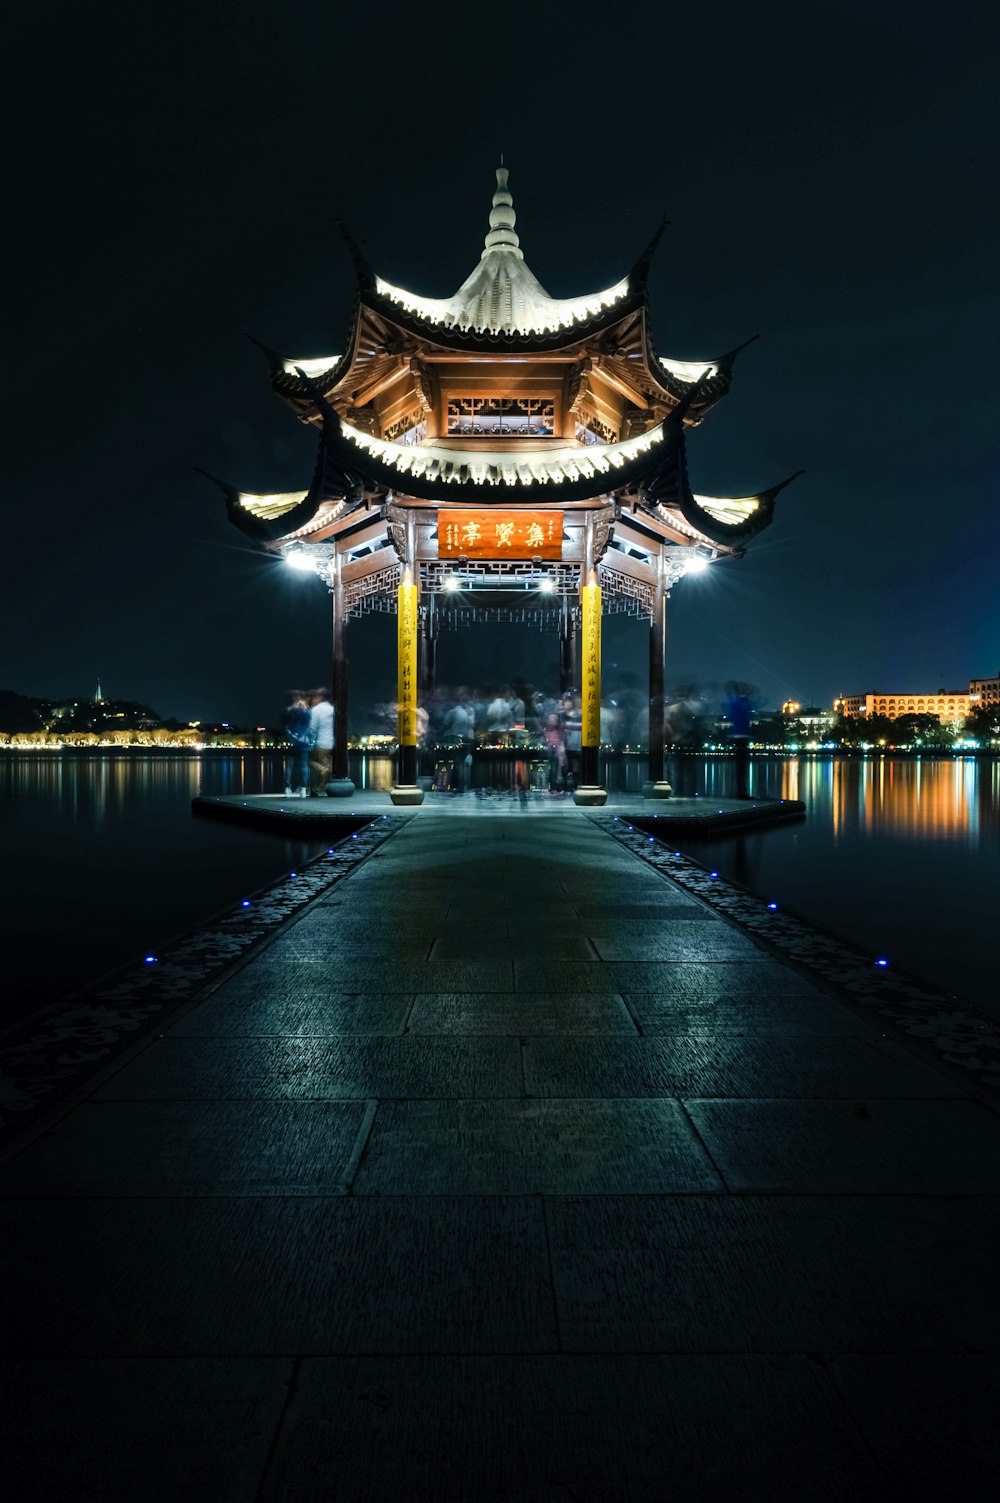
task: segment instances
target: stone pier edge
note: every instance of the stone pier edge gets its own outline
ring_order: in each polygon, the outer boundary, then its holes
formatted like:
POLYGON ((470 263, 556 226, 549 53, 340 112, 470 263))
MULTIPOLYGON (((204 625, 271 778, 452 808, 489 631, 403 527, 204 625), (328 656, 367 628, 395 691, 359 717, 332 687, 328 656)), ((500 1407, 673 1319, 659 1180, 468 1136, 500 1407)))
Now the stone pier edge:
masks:
POLYGON ((881 1024, 925 1057, 958 1073, 966 1088, 970 1083, 986 1094, 994 1110, 1000 1095, 1000 1027, 997 1020, 968 1006, 962 999, 888 966, 880 968, 877 955, 826 932, 726 879, 674 848, 671 833, 658 831, 656 816, 593 815, 587 816, 640 859, 752 935, 756 941, 821 982, 860 1011, 877 1014, 881 1024))
POLYGON ((408 821, 405 815, 358 816, 356 831, 338 834, 328 826, 327 837, 339 842, 279 881, 255 891, 198 928, 158 948, 155 959, 129 962, 67 1001, 56 1002, 14 1025, 0 1037, 0 1135, 0 1160, 22 1146, 22 1134, 47 1124, 54 1110, 61 1115, 76 1098, 85 1082, 89 1090, 95 1076, 205 990, 238 968, 285 923, 353 872, 408 821))

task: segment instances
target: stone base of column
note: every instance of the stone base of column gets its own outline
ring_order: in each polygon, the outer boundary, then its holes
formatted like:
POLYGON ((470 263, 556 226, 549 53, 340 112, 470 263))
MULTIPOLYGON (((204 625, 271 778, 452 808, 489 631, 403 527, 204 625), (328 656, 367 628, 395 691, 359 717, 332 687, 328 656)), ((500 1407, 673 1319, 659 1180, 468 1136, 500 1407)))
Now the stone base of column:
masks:
POLYGON ((581 806, 602 806, 606 803, 608 795, 605 788, 597 786, 580 786, 573 791, 574 804, 581 806))
POLYGON ((326 795, 331 798, 352 797, 356 791, 356 786, 350 778, 332 778, 325 786, 326 795))
POLYGON ((423 789, 415 785, 397 785, 391 789, 389 795, 394 806, 415 806, 423 803, 425 794, 423 789))
POLYGON ((665 799, 671 797, 673 793, 672 786, 668 781, 647 782, 643 784, 642 793, 643 799, 665 799))

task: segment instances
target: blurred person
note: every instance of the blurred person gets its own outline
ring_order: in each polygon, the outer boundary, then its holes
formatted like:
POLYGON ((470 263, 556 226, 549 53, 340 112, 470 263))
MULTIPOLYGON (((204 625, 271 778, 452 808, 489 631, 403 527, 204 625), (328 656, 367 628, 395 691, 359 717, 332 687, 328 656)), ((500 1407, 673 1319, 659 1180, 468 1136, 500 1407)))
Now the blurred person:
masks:
POLYGON ((290 747, 285 756, 285 797, 307 797, 310 775, 310 753, 312 745, 312 733, 311 714, 308 697, 302 690, 290 690, 286 697, 286 704, 282 717, 282 727, 290 747))
POLYGON ((449 790, 453 792, 466 792, 471 784, 471 779, 476 726, 475 706, 469 689, 465 686, 457 688, 456 701, 445 717, 444 724, 448 739, 458 743, 457 755, 454 760, 449 777, 449 790))
POLYGON ((676 796, 689 797, 695 793, 697 764, 693 758, 701 748, 703 739, 703 706, 696 684, 685 684, 678 687, 675 694, 669 698, 666 713, 666 738, 675 750, 673 789, 676 796))
POLYGON ((563 695, 562 714, 565 731, 567 766, 566 783, 570 790, 578 786, 581 771, 582 753, 582 696, 577 692, 568 691, 563 695))
POLYGON ((727 685, 726 715, 729 722, 729 739, 733 748, 734 764, 735 799, 746 799, 750 797, 748 786, 749 754, 753 703, 750 694, 751 686, 731 680, 727 685))
POLYGON ((565 727, 561 715, 554 711, 547 716, 542 732, 542 736, 549 755, 549 795, 561 796, 564 791, 568 765, 566 747, 565 727))
POLYGON ((332 776, 334 733, 334 711, 327 688, 319 688, 312 693, 310 716, 312 736, 312 745, 309 759, 310 779, 310 792, 312 796, 325 795, 326 787, 332 776))

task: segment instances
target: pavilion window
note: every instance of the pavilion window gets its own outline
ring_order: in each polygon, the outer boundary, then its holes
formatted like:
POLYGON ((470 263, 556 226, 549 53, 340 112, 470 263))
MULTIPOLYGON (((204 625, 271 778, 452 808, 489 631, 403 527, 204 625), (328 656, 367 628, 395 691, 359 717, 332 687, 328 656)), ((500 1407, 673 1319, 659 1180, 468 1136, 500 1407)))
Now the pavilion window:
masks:
POLYGON ((386 440, 393 441, 405 446, 415 446, 421 444, 426 437, 426 421, 422 416, 418 421, 413 413, 400 419, 385 430, 383 435, 386 440))
POLYGON ((447 432, 448 436, 533 437, 549 437, 555 434, 555 400, 540 398, 472 397, 450 398, 447 403, 447 432))

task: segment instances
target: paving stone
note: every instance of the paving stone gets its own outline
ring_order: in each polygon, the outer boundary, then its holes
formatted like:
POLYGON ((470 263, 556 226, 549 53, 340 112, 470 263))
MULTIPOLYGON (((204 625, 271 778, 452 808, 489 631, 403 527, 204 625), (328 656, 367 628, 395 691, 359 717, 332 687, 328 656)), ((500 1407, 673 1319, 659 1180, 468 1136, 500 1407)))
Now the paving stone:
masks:
POLYGON ((99 1100, 210 1100, 253 1099, 340 1100, 377 1097, 423 1097, 439 1095, 451 1098, 511 1096, 523 1094, 518 1041, 504 1038, 379 1038, 288 1036, 280 1038, 186 1038, 178 1036, 158 1040, 95 1093, 99 1100))
POLYGON ((273 944, 239 974, 246 977, 245 986, 252 988, 257 978, 269 984, 285 981, 289 986, 315 986, 325 984, 330 991, 351 994, 370 992, 402 994, 430 991, 493 991, 506 992, 512 989, 511 961, 444 960, 436 961, 347 959, 326 955, 317 949, 297 955, 279 950, 273 944))
POLYGON ((754 1030, 769 1030, 783 1034, 869 1034, 875 1031, 872 1025, 840 1003, 814 990, 798 995, 768 995, 760 993, 747 996, 709 997, 700 1002, 692 1000, 686 990, 680 993, 626 994, 625 1000, 643 1035, 689 1033, 704 1037, 720 1032, 746 1032, 754 1030))
POLYGON ((422 995, 416 999, 406 1030, 412 1034, 511 1035, 516 1036, 609 1033, 636 1034, 635 1026, 621 998, 613 993, 602 994, 536 993, 519 992, 510 994, 422 995))
POLYGON ((254 975, 243 981, 242 973, 188 1013, 168 1031, 167 1036, 254 1035, 347 1035, 391 1036, 401 1034, 414 1000, 412 995, 353 994, 333 993, 317 980, 308 987, 276 982, 264 983, 254 975))
POLYGON ((395 1102, 380 1106, 355 1185, 355 1195, 441 1194, 628 1193, 686 1192, 721 1189, 721 1184, 680 1108, 671 1102, 617 1101, 513 1101, 395 1102))
POLYGON ((628 1503, 669 1498, 670 1503, 700 1503, 729 1494, 779 1503, 840 1503, 845 1497, 869 1503, 885 1495, 885 1482, 859 1440, 821 1369, 803 1357, 546 1357, 314 1359, 304 1363, 263 1490, 264 1503, 329 1499, 329 1478, 337 1477, 339 1494, 355 1503, 397 1503, 404 1498, 434 1499, 438 1503, 628 1503))
POLYGON ((771 1196, 553 1198, 545 1204, 564 1351, 681 1352, 954 1352, 998 1348, 1000 1324, 995 1251, 1000 1235, 1000 1200, 920 1199, 901 1196, 771 1196))
POLYGON ((917 1063, 878 1037, 825 1036, 821 1045, 810 1045, 776 1032, 755 1031, 738 1036, 730 1034, 703 1036, 675 1033, 638 1038, 528 1039, 523 1047, 526 1093, 536 1097, 618 1097, 662 1095, 685 1097, 948 1097, 960 1095, 962 1089, 943 1074, 917 1063))
POLYGON ((514 959, 514 987, 516 991, 578 994, 619 992, 620 988, 614 970, 596 960, 584 961, 567 960, 557 961, 514 959))
POLYGON ((343 1193, 349 1163, 365 1118, 365 1102, 208 1102, 92 1102, 81 1106, 0 1171, 0 1195, 40 1196, 307 1195, 343 1193))
POLYGON ((608 968, 608 973, 623 992, 684 997, 696 1004, 725 997, 746 998, 762 996, 803 995, 814 992, 819 996, 826 995, 791 967, 768 959, 762 955, 756 960, 731 959, 649 964, 621 963, 608 968))
POLYGON ((291 1359, 193 1359, 185 1361, 122 1358, 114 1359, 0 1361, 0 1379, 5 1397, 0 1422, 6 1494, 21 1503, 76 1503, 82 1500, 196 1500, 200 1503, 253 1503, 284 1408, 293 1371, 291 1359))
POLYGON ((767 1190, 836 1194, 858 1192, 910 1195, 935 1194, 957 1195, 1000 1192, 1000 1120, 979 1103, 967 1100, 877 1100, 861 1094, 853 1101, 687 1101, 687 1109, 731 1190, 767 1190))
POLYGON ((532 937, 521 932, 501 938, 482 936, 474 932, 455 936, 438 934, 430 957, 433 962, 444 959, 520 960, 564 958, 586 960, 593 960, 593 953, 584 935, 560 936, 545 932, 532 937))
POLYGON ((608 962, 631 961, 697 961, 709 957, 750 959, 761 953, 750 938, 718 920, 714 924, 702 921, 673 920, 644 930, 642 926, 628 926, 628 932, 623 928, 610 933, 606 926, 591 935, 593 945, 601 959, 608 962))
POLYGON ((996 1490, 1000 1470, 1000 1357, 995 1354, 967 1353, 962 1355, 930 1354, 844 1356, 830 1360, 829 1371, 860 1431, 901 1497, 932 1500, 986 1497, 996 1490))
POLYGON ((702 919, 717 921, 718 917, 711 909, 694 898, 684 895, 677 889, 669 889, 664 885, 663 896, 660 902, 629 902, 613 901, 598 903, 587 900, 576 903, 576 911, 591 930, 603 920, 619 923, 647 923, 678 918, 691 921, 702 919))
POLYGON ((0 1322, 8 1355, 244 1355, 391 1352, 543 1352, 557 1349, 543 1213, 539 1199, 447 1198, 337 1199, 48 1200, 21 1202, 6 1238, 8 1258, 17 1259, 18 1279, 0 1280, 0 1322))

